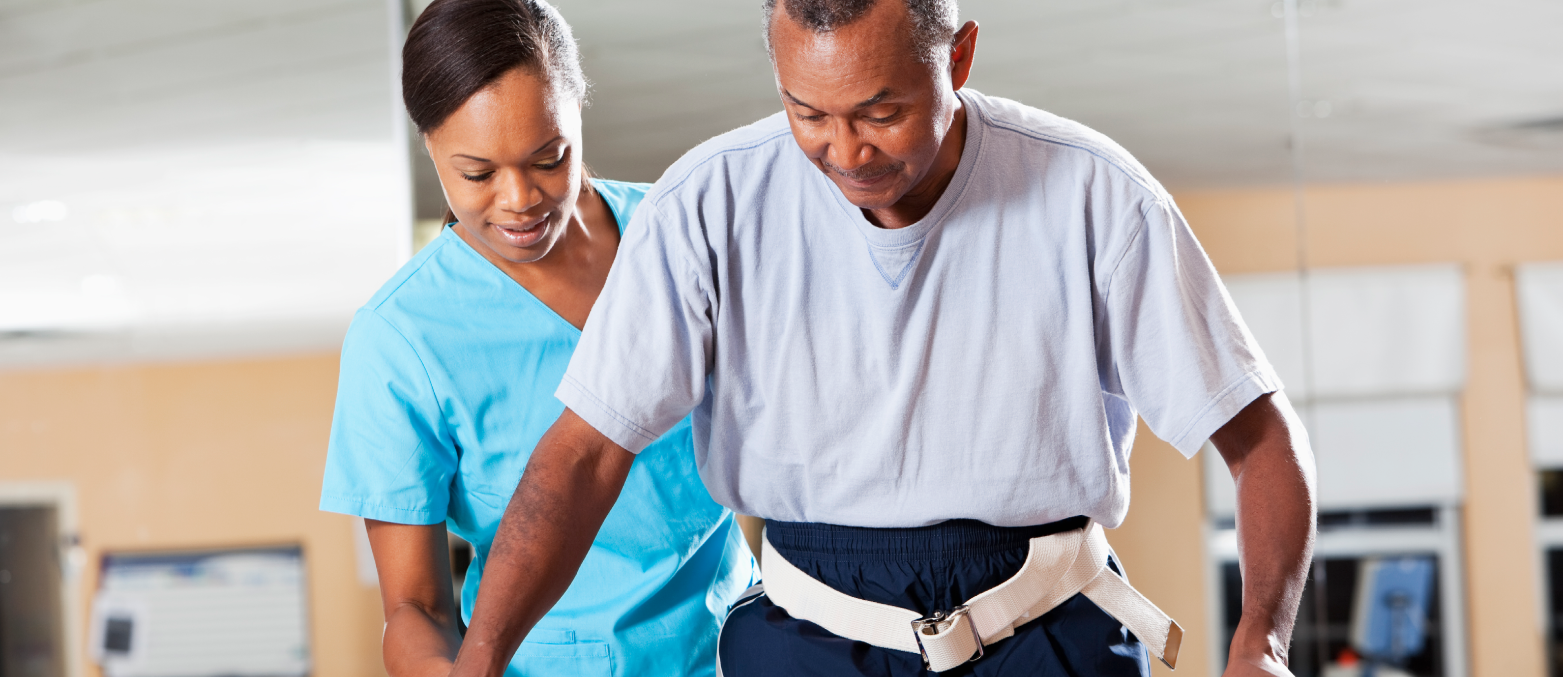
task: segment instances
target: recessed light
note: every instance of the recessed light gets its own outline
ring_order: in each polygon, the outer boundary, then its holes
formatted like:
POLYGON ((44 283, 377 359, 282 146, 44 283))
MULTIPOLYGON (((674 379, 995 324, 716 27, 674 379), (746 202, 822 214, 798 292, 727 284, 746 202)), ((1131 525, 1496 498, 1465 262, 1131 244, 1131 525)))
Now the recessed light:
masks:
POLYGON ((112 275, 102 274, 93 274, 82 279, 80 285, 83 293, 94 296, 105 296, 117 294, 121 291, 122 287, 120 279, 112 275))
POLYGON ((64 203, 53 200, 42 200, 21 205, 14 208, 12 212, 12 218, 16 223, 25 224, 64 221, 68 215, 68 209, 64 203))

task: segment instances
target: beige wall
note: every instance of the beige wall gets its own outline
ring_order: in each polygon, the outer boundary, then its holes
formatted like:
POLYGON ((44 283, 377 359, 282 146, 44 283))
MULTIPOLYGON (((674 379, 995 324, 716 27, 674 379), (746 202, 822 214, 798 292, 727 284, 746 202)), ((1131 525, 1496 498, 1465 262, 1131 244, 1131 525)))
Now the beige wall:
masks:
MULTIPOLYGON (((309 567, 314 658, 319 676, 382 675, 377 648, 381 619, 375 591, 357 583, 350 521, 315 509, 335 386, 336 361, 333 355, 243 362, 121 367, 0 374, 0 480, 67 480, 76 485, 82 541, 92 564, 104 550, 303 543, 309 567)), ((1542 640, 1534 609, 1538 595, 1531 531, 1535 499, 1522 433, 1524 392, 1512 290, 1511 267, 1521 261, 1563 259, 1563 178, 1425 184, 1316 186, 1307 192, 1313 266, 1464 262, 1469 279, 1470 376, 1464 400, 1468 590, 1472 663, 1476 677, 1542 676, 1542 640)), ((1131 465, 1136 481, 1129 519, 1110 537, 1137 586, 1181 621, 1188 633, 1179 675, 1209 674, 1200 469, 1142 428, 1131 465)), ((1288 270, 1295 263, 1292 196, 1289 190, 1181 192, 1178 201, 1218 267, 1224 274, 1288 270)), ((93 564, 83 582, 86 591, 95 586, 93 564)))
POLYGON ((75 486, 80 538, 87 555, 79 614, 85 620, 100 555, 106 551, 286 544, 302 544, 308 569, 309 613, 315 674, 326 677, 371 677, 384 674, 377 649, 382 620, 377 591, 357 582, 354 541, 350 518, 316 511, 337 372, 335 355, 246 362, 0 373, 0 481, 68 481, 75 486))
MULTIPOLYGON (((1310 264, 1317 267, 1458 262, 1464 264, 1468 282, 1469 332, 1469 377, 1463 400, 1466 500, 1464 515, 1471 664, 1475 677, 1543 676, 1543 633, 1535 611, 1539 590, 1532 534, 1536 505, 1534 478, 1526 456, 1523 419, 1525 391, 1513 291, 1513 266, 1526 261, 1563 260, 1563 177, 1431 183, 1326 185, 1308 187, 1305 200, 1310 264)), ((1186 462, 1142 427, 1131 466, 1136 480, 1129 519, 1110 539, 1126 560, 1136 585, 1174 614, 1191 633, 1185 644, 1187 674, 1208 674, 1204 564, 1200 546, 1200 473, 1195 462, 1186 462)), ((1293 195, 1289 188, 1183 192, 1176 199, 1219 270, 1225 274, 1292 270, 1296 260, 1293 195)))

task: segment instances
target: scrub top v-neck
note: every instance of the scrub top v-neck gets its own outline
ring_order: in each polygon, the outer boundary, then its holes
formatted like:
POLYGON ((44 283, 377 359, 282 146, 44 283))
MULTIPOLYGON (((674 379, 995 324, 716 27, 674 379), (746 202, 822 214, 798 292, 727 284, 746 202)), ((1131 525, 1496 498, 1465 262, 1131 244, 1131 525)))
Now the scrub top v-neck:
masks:
MULTIPOLYGON (((469 618, 497 526, 534 446, 565 408, 554 396, 581 332, 474 250, 449 227, 405 265, 355 316, 343 347, 339 388, 322 490, 320 509, 402 524, 447 524, 450 530, 473 544, 475 552, 461 592, 462 617, 469 618)), ((719 616, 758 575, 731 513, 710 499, 694 464, 690 426, 686 418, 642 453, 571 587, 522 645, 508 675, 698 675, 712 673, 719 616)), ((594 179, 622 231, 649 186, 594 179)))

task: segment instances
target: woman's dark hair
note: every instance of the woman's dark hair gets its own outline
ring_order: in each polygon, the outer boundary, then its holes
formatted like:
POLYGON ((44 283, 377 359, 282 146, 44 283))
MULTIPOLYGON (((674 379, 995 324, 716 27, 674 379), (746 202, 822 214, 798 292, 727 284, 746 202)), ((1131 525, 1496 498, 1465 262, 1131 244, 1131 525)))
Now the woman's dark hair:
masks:
POLYGON ((527 68, 549 81, 560 95, 584 98, 587 87, 571 29, 554 7, 543 0, 434 0, 413 23, 403 49, 402 85, 404 104, 419 132, 426 134, 439 127, 473 95, 514 68, 527 68))

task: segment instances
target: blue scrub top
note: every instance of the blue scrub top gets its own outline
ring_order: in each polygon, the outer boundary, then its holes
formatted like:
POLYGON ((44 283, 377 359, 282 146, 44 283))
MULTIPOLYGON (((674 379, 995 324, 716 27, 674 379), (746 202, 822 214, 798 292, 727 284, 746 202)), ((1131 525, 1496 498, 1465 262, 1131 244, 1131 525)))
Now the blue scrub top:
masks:
MULTIPOLYGON (((343 346, 338 393, 319 508, 400 524, 447 524, 450 530, 475 545, 461 595, 462 616, 468 621, 498 524, 534 446, 565 408, 554 395, 580 336, 580 332, 447 229, 399 270, 355 316, 343 346)), ((711 500, 694 464, 688 418, 641 453, 571 587, 522 644, 507 673, 514 676, 707 675, 714 673, 716 637, 727 608, 757 577, 757 569, 731 513, 711 500)), ((593 180, 623 230, 650 185, 593 180)))

